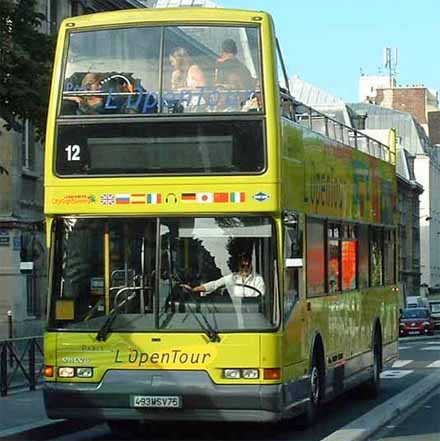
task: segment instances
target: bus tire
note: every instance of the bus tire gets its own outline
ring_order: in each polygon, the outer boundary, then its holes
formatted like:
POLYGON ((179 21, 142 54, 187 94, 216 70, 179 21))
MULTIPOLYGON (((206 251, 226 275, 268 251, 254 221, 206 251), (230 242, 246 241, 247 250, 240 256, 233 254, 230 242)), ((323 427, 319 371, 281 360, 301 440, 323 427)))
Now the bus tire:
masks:
POLYGON ((374 338, 373 349, 373 370, 371 378, 365 383, 364 390, 364 394, 366 398, 375 398, 379 395, 380 391, 380 386, 381 380, 380 376, 382 369, 382 342, 380 330, 377 326, 374 338))
POLYGON ((310 386, 309 399, 304 417, 304 427, 307 427, 315 423, 318 418, 323 399, 325 375, 324 374, 324 361, 322 348, 319 346, 314 350, 310 373, 310 386))

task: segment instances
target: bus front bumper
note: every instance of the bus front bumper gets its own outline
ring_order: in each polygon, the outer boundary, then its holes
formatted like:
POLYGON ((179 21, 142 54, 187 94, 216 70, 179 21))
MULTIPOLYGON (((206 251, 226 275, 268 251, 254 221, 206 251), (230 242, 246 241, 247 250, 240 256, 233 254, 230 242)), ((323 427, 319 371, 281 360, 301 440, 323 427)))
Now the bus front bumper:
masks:
POLYGON ((282 420, 282 385, 220 385, 214 384, 206 372, 200 371, 160 371, 152 370, 136 371, 112 370, 107 372, 101 383, 72 383, 46 382, 43 390, 46 409, 49 418, 58 419, 62 418, 67 419, 116 420, 121 419, 165 421, 169 420, 180 421, 257 421, 266 422, 282 420), (156 408, 134 407, 133 396, 155 396, 181 397, 181 408, 156 408))

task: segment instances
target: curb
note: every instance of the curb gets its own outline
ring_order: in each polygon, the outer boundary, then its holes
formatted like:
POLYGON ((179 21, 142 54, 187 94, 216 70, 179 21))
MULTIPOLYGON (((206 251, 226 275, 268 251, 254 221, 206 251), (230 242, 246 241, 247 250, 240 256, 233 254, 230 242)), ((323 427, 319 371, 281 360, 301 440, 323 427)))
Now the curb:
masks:
POLYGON ((350 423, 320 441, 363 441, 365 440, 388 422, 403 412, 435 388, 440 385, 440 370, 436 370, 434 373, 401 392, 350 423))
POLYGON ((13 436, 34 430, 49 427, 53 425, 66 421, 61 419, 55 420, 51 420, 46 418, 40 421, 12 427, 8 429, 0 430, 0 439, 13 436))
POLYGON ((417 336, 399 337, 398 342, 401 343, 409 342, 420 341, 435 339, 440 339, 440 333, 436 333, 432 336, 428 336, 424 335, 417 336))

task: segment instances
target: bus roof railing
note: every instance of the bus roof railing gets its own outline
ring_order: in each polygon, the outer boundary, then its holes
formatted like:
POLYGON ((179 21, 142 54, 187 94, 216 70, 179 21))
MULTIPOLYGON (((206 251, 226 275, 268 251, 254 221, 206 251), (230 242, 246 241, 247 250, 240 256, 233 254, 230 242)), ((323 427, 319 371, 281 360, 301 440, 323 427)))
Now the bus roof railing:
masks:
POLYGON ((379 159, 395 164, 396 162, 396 152, 390 147, 352 127, 347 126, 317 110, 298 101, 285 93, 281 92, 282 104, 282 115, 309 129, 355 149, 366 153, 379 159))

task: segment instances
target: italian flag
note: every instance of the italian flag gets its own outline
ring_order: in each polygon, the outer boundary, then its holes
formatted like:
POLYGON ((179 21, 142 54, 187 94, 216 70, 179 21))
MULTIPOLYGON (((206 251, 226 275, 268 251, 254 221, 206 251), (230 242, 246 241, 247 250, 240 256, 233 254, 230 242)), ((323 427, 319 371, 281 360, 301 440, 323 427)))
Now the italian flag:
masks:
POLYGON ((230 194, 230 202, 233 203, 240 203, 245 202, 245 192, 233 192, 231 193, 230 194))

